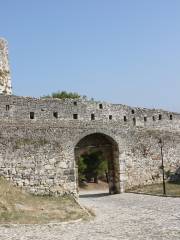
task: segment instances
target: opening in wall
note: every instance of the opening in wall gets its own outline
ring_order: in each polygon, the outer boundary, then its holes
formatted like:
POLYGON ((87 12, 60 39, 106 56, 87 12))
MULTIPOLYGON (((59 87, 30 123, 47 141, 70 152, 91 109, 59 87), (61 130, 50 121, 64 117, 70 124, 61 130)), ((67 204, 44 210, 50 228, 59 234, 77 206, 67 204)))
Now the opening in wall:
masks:
POLYGON ((155 116, 154 117, 153 115, 152 120, 155 121, 155 116))
POLYGON ((127 122, 127 118, 128 117, 124 116, 124 122, 127 122))
POLYGON ((169 120, 173 120, 173 118, 172 113, 169 118, 171 119, 169 120))
POLYGON ((133 124, 135 127, 136 123, 136 118, 133 118, 133 124))
POLYGON ((120 182, 119 149, 118 144, 109 136, 98 132, 86 136, 81 138, 81 139, 77 144, 74 149, 76 170, 75 171, 76 175, 77 191, 78 193, 78 188, 83 186, 85 181, 87 186, 92 186, 92 182, 96 184, 100 183, 99 181, 103 182, 103 193, 115 194, 120 193, 120 182), (81 167, 85 165, 85 169, 81 167))
POLYGON ((58 112, 53 112, 53 116, 56 118, 58 118, 58 112))
POLYGON ((159 114, 159 120, 162 120, 162 116, 163 115, 159 114))
POLYGON ((78 114, 73 114, 73 119, 78 119, 78 114))
POLYGON ((77 106, 77 102, 75 101, 73 102, 74 106, 77 106))
POLYGON ((131 112, 132 112, 133 115, 135 112, 133 108, 131 112))
POLYGON ((145 115, 144 120, 144 122, 147 122, 147 117, 145 115))
POLYGON ((10 110, 10 106, 8 105, 6 105, 6 111, 9 111, 10 110))
POLYGON ((103 109, 103 105, 101 104, 99 104, 99 109, 103 109))
POLYGON ((34 119, 35 115, 34 112, 30 112, 30 119, 34 119))
POLYGON ((109 120, 112 120, 112 115, 109 115, 109 120))
POLYGON ((95 115, 93 114, 91 114, 91 120, 95 120, 95 115))

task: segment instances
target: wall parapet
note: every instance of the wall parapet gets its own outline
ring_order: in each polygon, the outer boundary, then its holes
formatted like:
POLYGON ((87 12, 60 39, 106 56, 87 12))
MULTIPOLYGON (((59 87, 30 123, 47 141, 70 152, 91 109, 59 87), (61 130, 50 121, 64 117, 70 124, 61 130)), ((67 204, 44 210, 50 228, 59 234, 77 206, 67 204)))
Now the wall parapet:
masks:
POLYGON ((82 99, 63 99, 65 100, 50 98, 45 99, 43 98, 34 98, 26 97, 10 96, 0 95, 0 119, 6 120, 17 121, 27 121, 31 123, 36 122, 49 122, 60 125, 62 121, 74 121, 74 123, 82 122, 91 122, 92 125, 94 121, 95 122, 104 122, 110 124, 121 124, 124 126, 139 127, 175 129, 179 130, 180 126, 180 114, 178 113, 171 112, 158 109, 134 108, 125 105, 117 104, 111 104, 104 102, 89 101, 82 99))

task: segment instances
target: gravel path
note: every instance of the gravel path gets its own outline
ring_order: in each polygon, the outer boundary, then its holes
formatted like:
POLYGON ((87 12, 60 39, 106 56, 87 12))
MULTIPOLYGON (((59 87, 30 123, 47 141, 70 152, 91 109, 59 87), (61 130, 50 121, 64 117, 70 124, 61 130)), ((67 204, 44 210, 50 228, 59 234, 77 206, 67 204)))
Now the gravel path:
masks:
POLYGON ((52 225, 34 225, 26 226, 22 225, 8 226, 0 226, 0 240, 61 240, 109 240, 124 239, 122 240, 131 239, 135 240, 142 239, 142 240, 149 239, 169 239, 173 240, 180 239, 180 198, 167 198, 143 195, 139 195, 127 193, 118 195, 106 196, 103 194, 97 195, 95 194, 90 196, 84 194, 80 200, 81 204, 93 209, 96 213, 96 218, 93 220, 85 222, 82 221, 73 223, 52 225))

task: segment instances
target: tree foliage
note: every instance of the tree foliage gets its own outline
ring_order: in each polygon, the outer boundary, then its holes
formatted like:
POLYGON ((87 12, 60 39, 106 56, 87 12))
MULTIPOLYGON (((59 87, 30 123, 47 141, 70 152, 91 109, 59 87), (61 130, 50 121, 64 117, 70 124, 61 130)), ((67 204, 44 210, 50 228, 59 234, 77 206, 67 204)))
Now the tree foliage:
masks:
POLYGON ((83 181, 81 180, 85 179, 85 171, 87 167, 87 166, 84 161, 84 158, 82 157, 80 157, 78 161, 78 176, 79 174, 78 178, 79 176, 79 181, 83 181))
POLYGON ((63 99, 69 98, 67 99, 77 99, 82 97, 77 93, 75 92, 58 91, 56 92, 55 92, 50 95, 45 96, 42 98, 49 98, 49 97, 63 99))
POLYGON ((94 180, 94 182, 98 182, 98 177, 99 177, 105 174, 106 171, 107 173, 108 166, 107 162, 103 157, 101 152, 100 151, 98 152, 94 152, 90 154, 86 154, 82 155, 78 162, 78 168, 79 176, 79 180, 85 179, 87 181, 91 181, 92 177, 94 180))

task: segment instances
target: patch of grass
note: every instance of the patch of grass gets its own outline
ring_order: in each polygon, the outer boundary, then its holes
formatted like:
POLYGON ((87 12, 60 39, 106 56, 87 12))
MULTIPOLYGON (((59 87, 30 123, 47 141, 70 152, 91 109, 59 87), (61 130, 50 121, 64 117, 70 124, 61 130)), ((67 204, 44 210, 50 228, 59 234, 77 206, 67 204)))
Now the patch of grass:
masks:
POLYGON ((14 186, 9 182, 4 179, 5 178, 0 177, 0 223, 3 224, 9 223, 28 224, 39 224, 53 222, 58 222, 74 220, 82 218, 83 219, 88 219, 87 215, 84 211, 77 203, 72 196, 57 197, 41 196, 35 196, 24 191, 20 188, 14 186))
MULTIPOLYGON (((128 190, 128 192, 142 193, 154 195, 163 195, 163 185, 161 184, 154 184, 150 185, 147 185, 138 187, 128 190)), ((166 182, 166 194, 167 196, 171 196, 180 197, 180 184, 178 183, 172 183, 166 182)))

